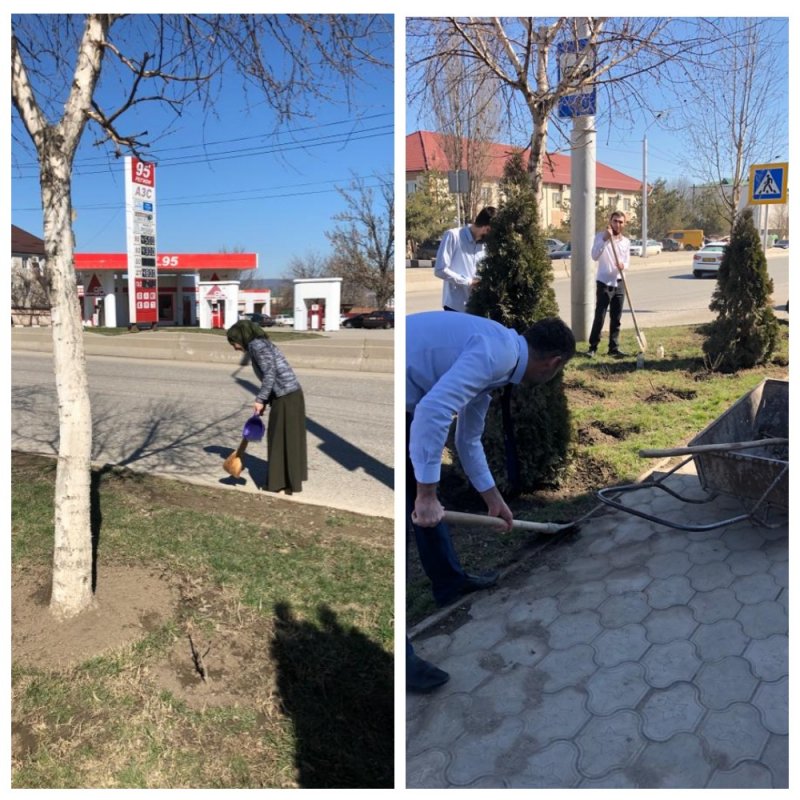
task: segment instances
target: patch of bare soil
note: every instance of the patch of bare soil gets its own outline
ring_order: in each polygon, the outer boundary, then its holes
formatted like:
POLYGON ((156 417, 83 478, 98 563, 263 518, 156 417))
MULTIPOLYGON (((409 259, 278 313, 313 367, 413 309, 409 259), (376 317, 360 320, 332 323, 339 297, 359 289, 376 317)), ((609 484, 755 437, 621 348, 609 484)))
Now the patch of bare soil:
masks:
POLYGON ((178 595, 158 571, 134 566, 108 566, 98 578, 95 607, 71 620, 59 621, 48 610, 52 579, 48 570, 14 568, 12 575, 12 649, 14 662, 21 665, 47 669, 67 668, 73 664, 132 644, 175 615, 178 595))
POLYGON ((687 390, 665 387, 661 387, 644 398, 644 402, 651 403, 657 403, 672 402, 682 400, 690 400, 696 398, 697 391, 691 389, 687 390))
POLYGON ((639 432, 634 428, 626 428, 621 426, 610 424, 597 420, 593 420, 577 431, 577 442, 582 445, 587 445, 613 442, 623 440, 632 433, 639 432))

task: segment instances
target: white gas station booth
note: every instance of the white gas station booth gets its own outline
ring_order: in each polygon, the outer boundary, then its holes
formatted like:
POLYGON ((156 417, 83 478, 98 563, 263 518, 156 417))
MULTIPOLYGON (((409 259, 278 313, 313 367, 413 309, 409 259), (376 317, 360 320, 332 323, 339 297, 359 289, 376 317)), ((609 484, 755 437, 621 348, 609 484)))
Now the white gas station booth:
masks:
MULTIPOLYGON (((237 321, 241 310, 240 279, 242 272, 258 269, 258 258, 256 253, 164 254, 157 256, 158 325, 167 326, 198 326, 202 328, 228 328, 237 321)), ((129 323, 128 280, 128 258, 126 253, 77 253, 75 257, 75 267, 84 322, 87 326, 110 327, 127 327, 129 323)), ((269 303, 267 299, 265 312, 269 313, 269 303)))

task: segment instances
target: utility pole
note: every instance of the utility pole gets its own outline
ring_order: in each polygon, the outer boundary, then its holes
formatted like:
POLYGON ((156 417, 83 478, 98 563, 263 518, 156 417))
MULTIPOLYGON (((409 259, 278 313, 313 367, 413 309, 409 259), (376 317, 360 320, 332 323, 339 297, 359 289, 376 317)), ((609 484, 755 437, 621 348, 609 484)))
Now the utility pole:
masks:
MULTIPOLYGON (((571 326, 577 341, 588 341, 594 310, 595 284, 591 256, 591 246, 594 238, 596 183, 596 132, 594 115, 574 115, 571 136, 571 326)), ((588 39, 590 34, 588 21, 584 18, 578 23, 578 39, 588 39)))

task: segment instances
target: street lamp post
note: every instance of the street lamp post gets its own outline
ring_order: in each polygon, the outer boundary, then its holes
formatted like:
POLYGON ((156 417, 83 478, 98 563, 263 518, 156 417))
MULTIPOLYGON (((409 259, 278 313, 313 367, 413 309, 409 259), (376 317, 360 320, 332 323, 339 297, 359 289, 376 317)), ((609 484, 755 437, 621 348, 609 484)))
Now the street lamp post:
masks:
POLYGON ((647 175, 647 131, 651 125, 655 123, 660 118, 664 112, 658 112, 650 123, 646 127, 643 136, 642 148, 643 162, 642 199, 642 216, 641 220, 642 224, 642 257, 647 258, 648 224, 648 198, 647 175))

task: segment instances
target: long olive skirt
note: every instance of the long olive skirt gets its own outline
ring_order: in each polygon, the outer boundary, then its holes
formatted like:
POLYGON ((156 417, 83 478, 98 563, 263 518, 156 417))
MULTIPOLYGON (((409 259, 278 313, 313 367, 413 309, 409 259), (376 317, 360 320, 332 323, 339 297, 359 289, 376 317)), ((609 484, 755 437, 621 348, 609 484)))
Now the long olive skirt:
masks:
POLYGON ((308 480, 305 407, 303 391, 300 389, 284 396, 274 398, 270 409, 267 428, 268 472, 266 490, 273 491, 301 492, 303 480, 308 480))

